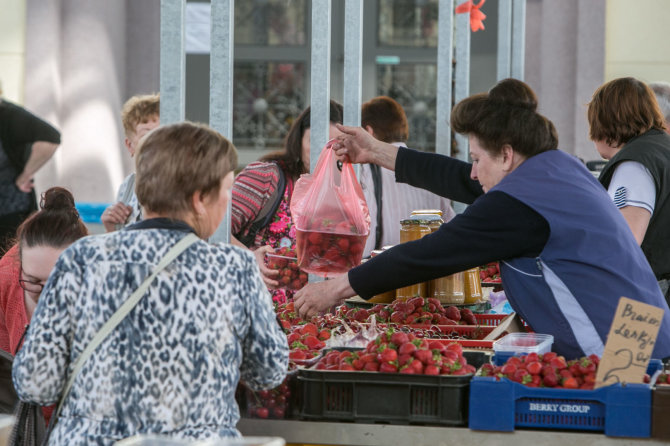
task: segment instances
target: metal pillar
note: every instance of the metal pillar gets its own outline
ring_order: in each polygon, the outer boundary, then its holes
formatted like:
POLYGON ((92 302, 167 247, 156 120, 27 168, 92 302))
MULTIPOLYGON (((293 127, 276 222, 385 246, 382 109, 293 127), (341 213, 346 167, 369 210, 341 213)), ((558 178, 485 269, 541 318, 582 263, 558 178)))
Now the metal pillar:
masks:
POLYGON ((452 79, 453 47, 453 11, 454 9, 453 0, 439 0, 438 27, 437 72, 436 137, 436 141, 435 148, 437 153, 449 156, 451 153, 451 136, 450 117, 452 98, 452 79))
POLYGON ((524 81, 525 44, 526 5, 526 0, 513 0, 512 13, 512 29, 511 68, 511 77, 524 81))
MULTIPOLYGON (((363 0, 345 0, 344 48, 344 70, 343 83, 344 109, 343 124, 349 126, 361 126, 362 68, 363 14, 363 0)), ((359 176, 360 165, 356 164, 354 167, 355 174, 359 176)))
POLYGON ((160 92, 161 96, 160 107, 161 124, 168 124, 183 121, 185 114, 185 12, 186 0, 161 0, 160 47, 160 92))
POLYGON ((321 150, 329 139, 329 124, 330 118, 329 114, 330 88, 330 49, 331 27, 331 0, 314 0, 310 3, 312 8, 311 45, 311 66, 310 101, 311 113, 310 136, 310 172, 315 168, 321 150))
POLYGON ((502 80, 511 76, 511 63, 512 27, 512 0, 499 0, 498 7, 498 31, 497 54, 497 80, 502 80))
MULTIPOLYGON (((469 93, 470 59, 471 33, 469 21, 469 14, 455 14, 455 58, 456 60, 454 98, 456 103, 467 97, 469 93)), ((469 146, 467 136, 456 134, 456 140, 458 152, 456 158, 464 161, 469 162, 469 146)), ((462 213, 467 206, 462 203, 454 202, 453 206, 456 213, 462 213)))
MULTIPOLYGON (((210 74, 210 116, 209 125, 232 142, 233 136, 232 124, 233 120, 233 78, 234 56, 234 0, 212 0, 210 21, 211 27, 210 74)), ((210 238, 209 242, 229 242, 231 233, 231 204, 229 200, 224 218, 214 234, 210 238)))

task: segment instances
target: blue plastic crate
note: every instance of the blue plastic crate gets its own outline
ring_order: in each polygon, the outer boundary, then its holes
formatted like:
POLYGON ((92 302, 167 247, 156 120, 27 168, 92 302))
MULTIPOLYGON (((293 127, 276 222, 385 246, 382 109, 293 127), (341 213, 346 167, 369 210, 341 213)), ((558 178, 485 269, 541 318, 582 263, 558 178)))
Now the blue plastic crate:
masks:
POLYGON ((75 206, 81 218, 84 223, 101 223, 101 216, 104 211, 109 205, 108 203, 92 203, 76 202, 75 206))
POLYGON ((503 378, 499 381, 492 377, 476 377, 470 382, 469 427, 474 430, 499 431, 512 431, 517 427, 552 429, 562 429, 604 432, 607 436, 649 438, 651 431, 651 387, 645 384, 614 385, 594 390, 539 388, 531 388, 503 378))

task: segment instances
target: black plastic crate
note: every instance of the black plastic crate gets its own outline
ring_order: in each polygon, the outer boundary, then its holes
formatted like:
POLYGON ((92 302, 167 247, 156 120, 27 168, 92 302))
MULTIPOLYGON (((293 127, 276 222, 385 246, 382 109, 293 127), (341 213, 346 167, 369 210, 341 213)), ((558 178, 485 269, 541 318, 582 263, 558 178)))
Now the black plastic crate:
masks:
POLYGON ((665 440, 670 440, 670 423, 667 422, 670 415, 670 386, 664 385, 657 385, 652 392, 652 418, 651 435, 653 438, 665 440))
POLYGON ((299 386, 302 390, 300 415, 302 419, 394 424, 428 424, 448 426, 467 426, 470 381, 473 375, 457 376, 444 376, 412 375, 372 372, 352 372, 302 369, 298 375, 299 386))

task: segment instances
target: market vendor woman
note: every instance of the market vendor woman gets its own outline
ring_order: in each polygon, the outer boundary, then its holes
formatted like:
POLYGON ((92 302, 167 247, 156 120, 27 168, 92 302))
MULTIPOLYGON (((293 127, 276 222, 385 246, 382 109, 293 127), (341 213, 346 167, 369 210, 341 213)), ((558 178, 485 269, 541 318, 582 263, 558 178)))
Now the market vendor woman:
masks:
POLYGON ((357 163, 374 163, 396 171, 396 179, 470 205, 466 210, 435 232, 416 241, 398 245, 335 279, 306 286, 295 295, 295 306, 301 315, 310 315, 330 307, 353 295, 369 298, 375 294, 450 274, 500 259, 503 284, 510 304, 535 331, 554 335, 553 350, 569 358, 602 353, 619 298, 623 296, 662 308, 665 312, 653 354, 656 359, 670 356, 670 313, 651 268, 622 216, 601 186, 579 160, 557 149, 558 139, 553 123, 536 112, 537 98, 526 84, 518 80, 508 79, 500 82, 488 93, 474 95, 458 103, 452 112, 451 125, 454 130, 469 137, 472 164, 440 155, 399 148, 376 140, 359 128, 339 127, 344 132, 335 148, 339 155, 357 163))

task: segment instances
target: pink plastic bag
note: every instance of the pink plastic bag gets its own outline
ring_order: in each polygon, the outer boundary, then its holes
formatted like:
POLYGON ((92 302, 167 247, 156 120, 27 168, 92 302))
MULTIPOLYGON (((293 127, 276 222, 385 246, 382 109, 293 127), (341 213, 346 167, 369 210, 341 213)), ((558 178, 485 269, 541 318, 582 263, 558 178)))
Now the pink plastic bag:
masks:
POLYGON ((360 264, 366 240, 369 233, 370 219, 368 208, 361 188, 354 173, 353 166, 349 163, 343 163, 341 174, 337 167, 337 158, 331 147, 332 141, 329 141, 321 152, 315 170, 312 174, 303 174, 296 182, 290 205, 293 222, 296 228, 296 249, 299 266, 304 271, 322 276, 341 274, 360 264))

